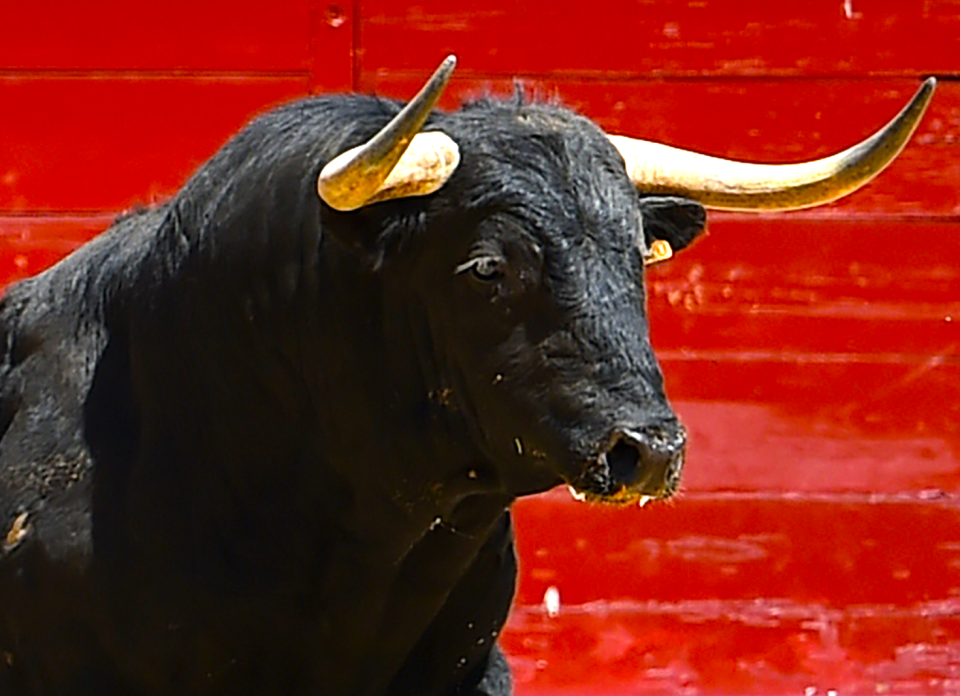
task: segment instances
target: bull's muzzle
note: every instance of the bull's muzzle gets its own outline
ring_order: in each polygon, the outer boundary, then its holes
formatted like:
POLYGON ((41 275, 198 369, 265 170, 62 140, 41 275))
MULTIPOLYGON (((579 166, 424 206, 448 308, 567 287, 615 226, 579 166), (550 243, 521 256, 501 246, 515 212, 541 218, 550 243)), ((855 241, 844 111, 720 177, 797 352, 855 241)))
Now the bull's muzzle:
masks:
POLYGON ((572 486, 575 498, 616 504, 645 503, 650 500, 670 497, 677 491, 685 455, 686 431, 679 422, 674 421, 652 426, 618 428, 611 435, 597 457, 589 462, 572 486))

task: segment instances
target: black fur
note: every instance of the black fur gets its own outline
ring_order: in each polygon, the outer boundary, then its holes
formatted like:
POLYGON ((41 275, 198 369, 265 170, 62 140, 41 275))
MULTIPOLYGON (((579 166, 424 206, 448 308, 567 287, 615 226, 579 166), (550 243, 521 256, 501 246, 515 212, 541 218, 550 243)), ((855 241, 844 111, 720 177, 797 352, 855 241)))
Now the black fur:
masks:
MULTIPOLYGON (((677 429, 647 337, 642 278, 642 216, 653 209, 633 191, 616 152, 592 123, 557 106, 487 102, 433 117, 426 129, 442 129, 460 143, 463 163, 440 193, 339 213, 323 205, 314 191, 319 171, 334 155, 371 137, 399 107, 392 102, 353 96, 317 98, 289 105, 255 120, 196 173, 168 205, 130 215, 57 266, 10 289, 0 307, 0 518, 11 530, 0 553, 0 691, 4 696, 399 695, 508 694, 509 674, 494 641, 510 607, 516 571, 508 509, 515 497, 566 482, 582 484, 602 498, 615 482, 593 473, 614 428, 677 429)), ((648 229, 679 229, 687 242, 703 225, 695 203, 659 203, 648 229)))

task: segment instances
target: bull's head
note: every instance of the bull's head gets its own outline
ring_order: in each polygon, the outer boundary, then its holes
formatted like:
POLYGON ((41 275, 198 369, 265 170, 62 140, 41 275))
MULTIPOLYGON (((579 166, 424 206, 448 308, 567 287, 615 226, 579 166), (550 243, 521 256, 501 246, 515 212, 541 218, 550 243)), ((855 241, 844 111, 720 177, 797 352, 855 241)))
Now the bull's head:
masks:
POLYGON ((431 304, 431 329, 448 352, 444 389, 474 423, 471 429, 507 489, 513 494, 546 488, 562 479, 580 496, 607 502, 643 502, 671 495, 677 489, 687 436, 665 398, 662 378, 647 337, 642 267, 686 246, 704 227, 703 206, 731 210, 790 210, 828 203, 864 185, 894 159, 911 135, 930 100, 936 82, 930 78, 898 116, 872 137, 834 156, 800 164, 762 165, 728 161, 602 132, 585 119, 553 107, 490 107, 474 118, 468 110, 451 119, 436 118, 432 132, 421 132, 456 63, 450 56, 418 95, 371 140, 336 157, 325 166, 317 182, 321 198, 335 210, 353 211, 379 201, 432 194, 456 177, 459 184, 446 189, 444 230, 464 230, 464 238, 444 247, 452 256, 435 261, 430 291, 444 293, 443 302, 431 304))

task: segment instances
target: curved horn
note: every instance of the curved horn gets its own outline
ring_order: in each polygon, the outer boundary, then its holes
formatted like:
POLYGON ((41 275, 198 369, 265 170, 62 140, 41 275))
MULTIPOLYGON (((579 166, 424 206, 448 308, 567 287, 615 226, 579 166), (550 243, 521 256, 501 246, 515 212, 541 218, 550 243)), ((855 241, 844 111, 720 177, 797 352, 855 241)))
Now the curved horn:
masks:
POLYGON ((328 163, 320 173, 317 184, 318 193, 327 204, 340 211, 354 210, 373 202, 394 198, 429 194, 440 188, 453 173, 459 162, 459 151, 455 142, 445 134, 437 132, 419 133, 447 84, 457 63, 454 55, 446 58, 421 90, 386 126, 367 142, 339 155, 328 163))
POLYGON ((906 107, 891 121, 871 137, 838 154, 814 161, 792 164, 754 164, 728 160, 695 153, 656 143, 619 136, 608 136, 621 154, 632 182, 642 192, 681 195, 698 201, 708 208, 724 210, 793 210, 831 202, 863 186, 879 173, 897 156, 911 136, 929 104, 936 85, 935 77, 926 80, 906 107))

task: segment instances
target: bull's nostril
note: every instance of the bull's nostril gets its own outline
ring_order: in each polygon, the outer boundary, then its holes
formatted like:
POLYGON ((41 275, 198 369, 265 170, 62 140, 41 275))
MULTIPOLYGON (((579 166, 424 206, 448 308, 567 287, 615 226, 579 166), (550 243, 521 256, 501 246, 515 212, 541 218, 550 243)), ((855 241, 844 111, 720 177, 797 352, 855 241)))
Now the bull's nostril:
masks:
POLYGON ((599 456, 589 462, 573 485, 579 491, 584 491, 606 501, 623 503, 668 497, 676 492, 683 463, 686 440, 685 431, 679 423, 671 422, 664 424, 655 424, 632 428, 621 428, 614 431, 601 449, 599 456))
POLYGON ((630 485, 637 476, 639 472, 641 461, 640 453, 635 446, 625 440, 621 439, 606 453, 606 461, 614 480, 630 485))

